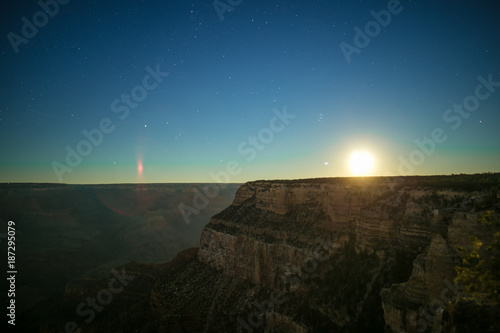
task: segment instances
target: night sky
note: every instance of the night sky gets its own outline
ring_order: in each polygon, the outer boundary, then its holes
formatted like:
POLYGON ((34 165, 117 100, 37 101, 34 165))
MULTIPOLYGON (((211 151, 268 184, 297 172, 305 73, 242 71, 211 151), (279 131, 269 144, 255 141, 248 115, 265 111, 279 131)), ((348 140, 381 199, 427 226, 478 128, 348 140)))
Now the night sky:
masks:
POLYGON ((500 171, 500 5, 493 1, 373 1, 221 0, 179 1, 66 1, 5 1, 0 20, 1 33, 0 182, 128 183, 143 182, 200 182, 352 176, 348 161, 353 152, 367 152, 374 159, 374 168, 361 175, 445 174, 500 171))

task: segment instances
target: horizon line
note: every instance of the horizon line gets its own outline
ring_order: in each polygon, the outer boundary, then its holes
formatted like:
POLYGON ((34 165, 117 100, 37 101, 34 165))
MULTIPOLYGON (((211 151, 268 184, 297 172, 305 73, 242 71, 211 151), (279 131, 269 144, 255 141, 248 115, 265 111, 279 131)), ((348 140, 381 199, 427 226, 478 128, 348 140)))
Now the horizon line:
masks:
POLYGON ((252 182, 273 181, 293 181, 308 180, 331 179, 358 179, 381 178, 394 178, 417 177, 435 177, 439 176, 443 177, 460 176, 485 175, 493 175, 497 174, 500 175, 500 171, 491 172, 470 173, 430 174, 420 175, 416 174, 410 175, 385 175, 349 176, 318 177, 304 178, 262 179, 250 180, 242 182, 230 182, 226 183, 220 182, 201 182, 197 181, 193 182, 157 182, 135 183, 131 182, 101 183, 69 183, 47 182, 26 182, 12 181, 0 182, 0 185, 26 185, 30 184, 47 185, 72 185, 87 186, 110 185, 152 185, 173 184, 177 185, 188 184, 221 184, 230 185, 243 184, 252 182))

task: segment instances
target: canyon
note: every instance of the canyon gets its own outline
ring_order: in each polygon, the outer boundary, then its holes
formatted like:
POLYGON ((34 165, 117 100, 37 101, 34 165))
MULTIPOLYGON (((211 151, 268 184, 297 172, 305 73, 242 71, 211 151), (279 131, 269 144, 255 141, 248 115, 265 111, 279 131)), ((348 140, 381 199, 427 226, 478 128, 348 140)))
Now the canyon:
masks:
MULTIPOLYGON (((16 285, 17 327, 22 331, 39 331, 40 322, 51 310, 52 304, 75 286, 104 278, 114 267, 131 262, 154 263, 166 262, 174 258, 178 252, 197 245, 202 229, 210 218, 231 203, 240 184, 230 184, 220 189, 218 197, 210 199, 205 208, 190 216, 190 224, 186 223, 178 207, 179 203, 191 204, 193 196, 209 184, 125 184, 79 185, 20 183, 0 184, 0 225, 3 233, 7 233, 7 221, 14 221, 16 229, 16 255, 18 270, 16 285)), ((6 238, 0 238, 1 252, 7 259, 6 238)))
POLYGON ((471 234, 488 243, 500 227, 478 222, 488 211, 498 218, 500 174, 479 174, 473 175, 339 178, 262 181, 247 182, 239 187, 232 203, 211 218, 202 230, 198 246, 182 251, 171 261, 162 263, 133 262, 118 266, 104 278, 76 279, 66 285, 64 295, 51 309, 41 328, 42 332, 276 332, 494 332, 500 328, 498 305, 477 305, 456 280, 456 268, 463 262, 457 248, 472 249, 471 234), (89 320, 76 311, 81 303, 107 289, 117 271, 134 278, 89 320))

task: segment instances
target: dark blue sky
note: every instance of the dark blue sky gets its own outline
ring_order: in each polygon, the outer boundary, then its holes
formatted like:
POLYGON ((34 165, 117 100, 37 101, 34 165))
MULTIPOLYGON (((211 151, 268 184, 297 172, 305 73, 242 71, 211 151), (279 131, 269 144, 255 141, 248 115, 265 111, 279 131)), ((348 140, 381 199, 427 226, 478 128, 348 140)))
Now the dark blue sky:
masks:
POLYGON ((0 182, 112 183, 117 182, 211 182, 214 174, 233 183, 259 179, 349 176, 349 155, 354 151, 368 151, 376 162, 370 174, 440 174, 500 171, 500 82, 500 6, 492 1, 401 1, 399 5, 393 1, 219 1, 234 4, 232 12, 224 12, 222 22, 212 1, 71 1, 54 8, 55 0, 40 1, 49 5, 45 15, 37 1, 8 1, 2 14, 0 133, 0 182), (371 41, 362 44, 347 62, 340 45, 345 42, 355 48, 356 26, 371 41), (36 20, 39 26, 36 33, 23 26, 36 20), (369 12, 381 13, 382 27, 369 12), (390 23, 381 11, 391 14, 390 23))

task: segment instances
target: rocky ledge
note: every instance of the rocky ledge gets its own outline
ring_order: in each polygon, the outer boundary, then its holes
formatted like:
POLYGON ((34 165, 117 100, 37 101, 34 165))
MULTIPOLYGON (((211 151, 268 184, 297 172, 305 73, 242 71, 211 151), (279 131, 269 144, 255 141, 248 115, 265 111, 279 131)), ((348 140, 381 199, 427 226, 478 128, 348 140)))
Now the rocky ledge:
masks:
MULTIPOLYGON (((258 181, 246 183, 239 188, 233 203, 210 220, 203 230, 199 248, 181 254, 173 261, 160 267, 135 264, 126 268, 148 278, 136 281, 148 281, 139 292, 144 296, 139 302, 136 287, 125 289, 125 293, 134 293, 130 300, 111 304, 108 311, 122 317, 131 312, 124 307, 136 306, 148 321, 148 331, 175 332, 391 332, 474 332, 474 320, 464 324, 453 312, 452 304, 475 314, 478 308, 471 304, 457 306, 457 300, 464 299, 463 287, 455 283, 456 269, 462 263, 456 247, 473 248, 469 237, 474 234, 483 239, 491 239, 495 227, 478 223, 481 216, 490 211, 498 210, 500 205, 500 174, 388 178, 341 178, 286 181, 258 181)), ((497 307, 489 307, 486 331, 498 330, 497 307)), ((90 330, 109 329, 111 316, 85 325, 90 330)), ((128 320, 125 331, 139 329, 140 325, 128 320)), ((65 301, 76 305, 75 297, 68 296, 65 301)))

